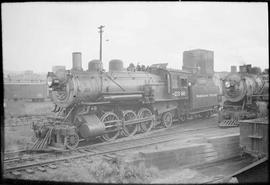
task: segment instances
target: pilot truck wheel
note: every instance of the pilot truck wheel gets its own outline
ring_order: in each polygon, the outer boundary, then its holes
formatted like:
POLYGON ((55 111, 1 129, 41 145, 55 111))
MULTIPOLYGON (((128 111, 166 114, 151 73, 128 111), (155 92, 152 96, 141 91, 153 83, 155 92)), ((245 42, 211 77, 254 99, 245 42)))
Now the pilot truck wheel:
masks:
POLYGON ((79 142, 79 137, 76 133, 72 133, 74 134, 67 135, 64 140, 64 146, 69 149, 74 149, 78 146, 79 142))

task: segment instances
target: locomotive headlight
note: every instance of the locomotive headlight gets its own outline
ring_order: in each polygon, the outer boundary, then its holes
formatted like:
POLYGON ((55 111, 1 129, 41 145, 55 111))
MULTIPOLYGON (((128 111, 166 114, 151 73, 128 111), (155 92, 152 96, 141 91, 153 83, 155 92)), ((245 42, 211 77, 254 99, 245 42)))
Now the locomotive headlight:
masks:
POLYGON ((48 77, 47 79, 47 83, 49 87, 51 87, 53 82, 53 81, 52 77, 48 77))
POLYGON ((54 78, 53 83, 59 84, 61 82, 57 79, 55 79, 54 78))
POLYGON ((228 88, 230 87, 230 82, 228 81, 225 82, 225 87, 228 88))

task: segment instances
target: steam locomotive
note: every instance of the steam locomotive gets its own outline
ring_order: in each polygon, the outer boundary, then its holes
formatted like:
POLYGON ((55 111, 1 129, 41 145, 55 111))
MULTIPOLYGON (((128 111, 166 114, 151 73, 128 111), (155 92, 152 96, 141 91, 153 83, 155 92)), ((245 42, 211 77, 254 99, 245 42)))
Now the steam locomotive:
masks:
POLYGON ((131 136, 137 133, 143 133, 149 131, 158 124, 167 128, 172 126, 174 120, 184 121, 188 119, 199 117, 209 117, 212 113, 216 111, 219 105, 219 89, 214 83, 212 79, 213 71, 213 51, 199 50, 184 51, 183 64, 182 70, 172 69, 167 68, 167 63, 158 64, 154 64, 149 67, 140 70, 130 69, 128 70, 123 68, 123 62, 120 60, 111 60, 109 63, 109 72, 103 70, 101 61, 97 60, 93 60, 89 62, 87 71, 82 69, 81 53, 75 51, 72 55, 73 61, 73 66, 71 70, 66 70, 64 66, 59 66, 51 72, 48 73, 48 85, 50 89, 51 97, 55 105, 56 116, 52 117, 48 117, 48 121, 40 123, 34 123, 32 127, 37 138, 32 150, 40 150, 47 147, 56 148, 62 148, 73 149, 77 147, 79 142, 83 140, 90 140, 94 138, 99 138, 104 141, 111 141, 118 137, 131 136))
POLYGON ((237 126, 239 125, 238 120, 251 119, 264 116, 268 113, 268 97, 269 83, 268 74, 264 74, 257 71, 250 65, 243 65, 239 67, 239 72, 236 71, 236 66, 232 66, 231 71, 222 81, 222 87, 224 96, 226 100, 224 101, 223 108, 219 113, 219 119, 220 125, 218 126, 224 127, 237 126))

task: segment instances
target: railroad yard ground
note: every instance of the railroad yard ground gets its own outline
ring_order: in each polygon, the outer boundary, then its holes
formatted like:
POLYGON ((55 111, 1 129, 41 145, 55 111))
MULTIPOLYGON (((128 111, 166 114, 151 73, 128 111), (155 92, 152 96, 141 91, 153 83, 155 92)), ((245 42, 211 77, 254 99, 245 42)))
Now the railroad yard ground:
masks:
MULTIPOLYGON (((250 163, 249 159, 244 159, 240 157, 239 142, 239 128, 233 128, 221 129, 217 127, 217 118, 213 117, 209 119, 192 120, 179 124, 175 124, 172 128, 155 130, 149 133, 138 135, 128 138, 119 139, 111 143, 111 146, 117 146, 117 142, 125 146, 129 146, 136 142, 142 142, 141 146, 131 147, 126 150, 121 150, 102 155, 88 156, 81 158, 66 160, 64 162, 58 163, 53 167, 46 167, 39 169, 33 168, 33 171, 21 172, 16 175, 4 172, 4 177, 14 179, 46 180, 51 181, 93 182, 134 183, 200 183, 223 182, 225 176, 229 175, 250 163)), ((5 150, 15 150, 31 146, 33 133, 30 128, 31 122, 45 115, 52 114, 51 111, 53 107, 52 103, 48 101, 42 102, 35 102, 12 101, 6 102, 5 113, 5 150)), ((102 146, 96 149, 102 150, 102 146)), ((233 179, 230 182, 238 182, 233 179)))
POLYGON ((5 136, 4 141, 5 139, 5 150, 14 150, 17 148, 24 147, 28 145, 32 138, 33 133, 31 129, 30 128, 32 122, 38 119, 40 119, 46 115, 48 115, 52 114, 51 111, 53 108, 52 102, 48 101, 42 102, 20 101, 5 101, 5 107, 4 111, 5 119, 5 131, 4 129, 5 136))

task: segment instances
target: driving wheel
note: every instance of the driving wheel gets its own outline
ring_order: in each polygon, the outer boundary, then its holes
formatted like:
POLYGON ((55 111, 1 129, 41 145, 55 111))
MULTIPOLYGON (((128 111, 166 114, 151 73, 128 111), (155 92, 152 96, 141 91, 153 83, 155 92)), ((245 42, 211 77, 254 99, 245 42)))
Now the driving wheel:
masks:
POLYGON ((119 124, 119 120, 120 121, 118 117, 115 113, 111 112, 106 112, 101 118, 101 120, 104 124, 106 129, 105 130, 106 133, 103 136, 102 134, 102 138, 106 141, 110 141, 115 139, 119 136, 120 132, 120 128, 121 124, 119 124))
MULTIPOLYGON (((134 124, 125 125, 125 122, 123 126, 122 134, 127 137, 127 136, 131 136, 135 134, 136 134, 136 133, 138 129, 138 124, 134 123, 134 124)), ((131 110, 126 110, 128 111, 124 111, 123 116, 124 121, 135 120, 137 117, 135 112, 131 110)))
MULTIPOLYGON (((154 125, 154 121, 153 120, 149 120, 149 121, 142 122, 140 125, 142 133, 143 132, 147 132, 151 130, 154 125)), ((139 110, 138 114, 138 118, 144 118, 151 117, 152 115, 152 113, 150 109, 146 108, 143 108, 139 110)))

